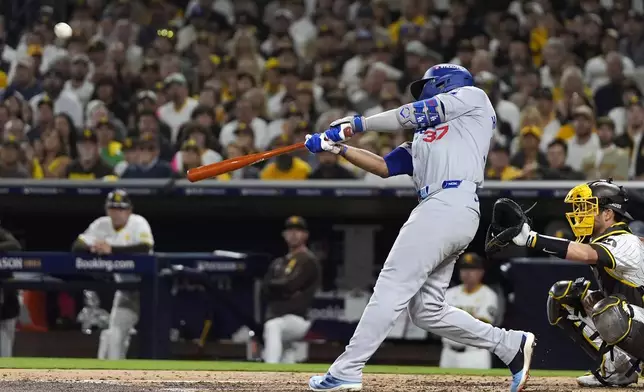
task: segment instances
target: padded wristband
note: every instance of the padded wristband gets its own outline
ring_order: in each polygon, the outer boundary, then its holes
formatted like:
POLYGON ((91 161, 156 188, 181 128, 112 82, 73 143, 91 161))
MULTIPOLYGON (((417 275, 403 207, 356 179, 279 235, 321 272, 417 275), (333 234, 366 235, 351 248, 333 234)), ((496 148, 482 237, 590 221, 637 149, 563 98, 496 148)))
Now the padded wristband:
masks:
POLYGON ((535 233, 531 233, 529 237, 527 242, 527 246, 533 248, 538 249, 548 254, 562 259, 566 258, 568 252, 569 240, 548 236, 543 235, 535 233))

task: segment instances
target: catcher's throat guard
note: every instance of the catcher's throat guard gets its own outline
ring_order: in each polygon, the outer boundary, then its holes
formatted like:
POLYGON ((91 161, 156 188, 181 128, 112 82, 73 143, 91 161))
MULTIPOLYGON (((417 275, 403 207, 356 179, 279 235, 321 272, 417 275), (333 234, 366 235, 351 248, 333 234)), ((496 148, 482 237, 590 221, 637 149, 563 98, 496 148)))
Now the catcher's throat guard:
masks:
POLYGON ((485 249, 486 253, 492 254, 500 250, 512 242, 513 238, 520 234, 524 224, 529 223, 526 215, 535 205, 524 211, 515 201, 507 198, 500 198, 494 203, 492 214, 492 222, 488 228, 486 236, 485 249))

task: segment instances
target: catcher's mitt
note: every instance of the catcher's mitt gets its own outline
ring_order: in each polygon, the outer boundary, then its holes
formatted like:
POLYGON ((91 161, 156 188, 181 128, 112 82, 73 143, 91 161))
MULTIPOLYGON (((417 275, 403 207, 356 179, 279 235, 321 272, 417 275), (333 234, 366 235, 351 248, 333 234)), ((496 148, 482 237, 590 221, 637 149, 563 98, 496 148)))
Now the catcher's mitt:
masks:
POLYGON ((535 205, 524 211, 515 201, 507 198, 499 198, 493 206, 492 221, 488 228, 486 236, 485 249, 486 253, 490 255, 497 252, 512 242, 513 238, 520 234, 524 223, 529 223, 529 219, 526 215, 535 205))

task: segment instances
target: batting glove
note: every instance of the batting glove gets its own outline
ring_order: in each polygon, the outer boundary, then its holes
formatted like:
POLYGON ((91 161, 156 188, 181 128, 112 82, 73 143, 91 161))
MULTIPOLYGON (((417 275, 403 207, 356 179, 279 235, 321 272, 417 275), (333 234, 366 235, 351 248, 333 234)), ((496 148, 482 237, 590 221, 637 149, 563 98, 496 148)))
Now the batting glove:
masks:
POLYGON ((339 154, 341 150, 341 146, 330 140, 323 134, 307 134, 305 138, 305 146, 311 153, 330 152, 334 154, 339 154))
POLYGON ((518 246, 527 246, 528 242, 533 236, 535 233, 531 231, 531 229, 528 223, 524 223, 522 227, 522 229, 520 233, 511 240, 518 246))
POLYGON ((355 134, 360 133, 365 131, 365 116, 356 115, 352 116, 348 116, 334 121, 330 124, 330 128, 324 133, 331 141, 338 142, 346 141, 355 134))

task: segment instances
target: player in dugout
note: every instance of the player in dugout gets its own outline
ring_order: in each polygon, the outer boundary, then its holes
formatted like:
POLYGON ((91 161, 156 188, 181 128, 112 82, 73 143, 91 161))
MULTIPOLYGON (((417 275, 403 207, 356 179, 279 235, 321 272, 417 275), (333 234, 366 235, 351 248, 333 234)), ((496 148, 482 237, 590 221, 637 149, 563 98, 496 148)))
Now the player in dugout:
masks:
MULTIPOLYGON (((462 255, 458 260, 459 274, 462 283, 447 290, 445 294, 445 302, 470 314, 475 318, 488 323, 493 324, 497 316, 498 306, 498 296, 491 288, 482 283, 485 272, 483 258, 476 253, 470 252, 462 255)), ((462 344, 446 338, 442 338, 443 347, 439 364, 440 368, 469 368, 488 369, 492 367, 492 360, 491 353, 487 350, 462 344)))
POLYGON ((307 247, 307 243, 309 235, 307 223, 302 217, 294 216, 287 219, 283 233, 283 237, 289 249, 287 254, 274 260, 270 265, 263 282, 263 288, 264 298, 267 303, 263 335, 264 345, 263 360, 267 363, 296 363, 296 349, 292 344, 304 338, 312 324, 306 317, 315 295, 321 284, 321 268, 316 257, 307 247))
MULTIPOLYGON (((19 314, 19 304, 17 292, 15 290, 5 289, 0 285, 0 357, 11 357, 12 355, 15 336, 16 324, 17 318, 19 314)), ((19 251, 23 249, 18 241, 11 233, 0 226, 0 253, 12 251, 19 251)), ((11 279, 14 275, 10 272, 0 272, 0 281, 11 279)))
MULTIPOLYGON (((144 217, 133 213, 133 207, 129 195, 123 189, 116 189, 108 194, 105 205, 106 216, 100 217, 93 221, 85 231, 79 235, 72 247, 73 252, 88 252, 98 255, 152 253, 154 241, 150 225, 144 217)), ((131 332, 137 323, 139 316, 139 296, 137 292, 123 291, 119 290, 115 294, 109 321, 109 327, 101 332, 98 353, 98 358, 112 360, 125 359, 129 345, 131 332)), ((114 278, 116 282, 123 282, 137 280, 136 276, 124 274, 115 274, 114 278)))

